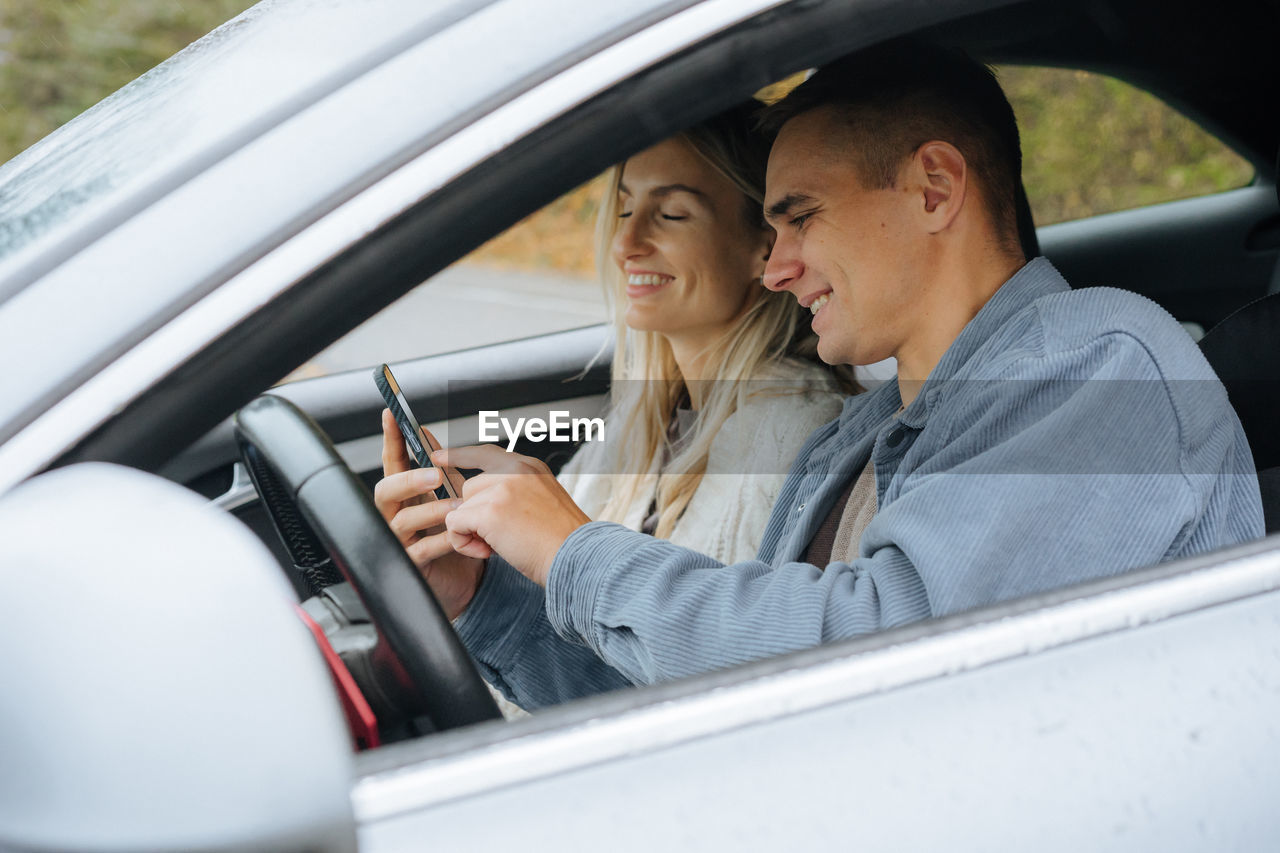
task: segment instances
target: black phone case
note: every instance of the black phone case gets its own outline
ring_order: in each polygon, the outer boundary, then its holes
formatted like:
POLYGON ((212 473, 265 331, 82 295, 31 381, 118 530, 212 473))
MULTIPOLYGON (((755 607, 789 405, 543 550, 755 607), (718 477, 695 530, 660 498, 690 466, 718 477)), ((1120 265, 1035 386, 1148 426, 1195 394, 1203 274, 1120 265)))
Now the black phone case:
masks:
MULTIPOLYGON (((426 468, 435 467, 414 428, 412 420, 400 404, 395 393, 387 382, 384 374, 385 364, 376 367, 373 372, 374 381, 388 408, 392 413, 418 467, 426 468)), ((447 500, 452 498, 444 484, 435 489, 435 496, 440 500, 447 500)))

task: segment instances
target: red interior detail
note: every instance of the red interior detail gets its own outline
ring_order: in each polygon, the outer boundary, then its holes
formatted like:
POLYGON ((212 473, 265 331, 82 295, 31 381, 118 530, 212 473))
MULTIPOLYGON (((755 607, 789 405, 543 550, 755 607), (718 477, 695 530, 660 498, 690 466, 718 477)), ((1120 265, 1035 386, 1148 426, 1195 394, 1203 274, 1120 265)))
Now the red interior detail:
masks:
POLYGON ((310 630, 325 659, 335 683, 350 730, 357 749, 369 749, 380 745, 380 739, 375 715, 346 666, 331 646, 321 627, 301 607, 295 607, 297 613, 310 630))

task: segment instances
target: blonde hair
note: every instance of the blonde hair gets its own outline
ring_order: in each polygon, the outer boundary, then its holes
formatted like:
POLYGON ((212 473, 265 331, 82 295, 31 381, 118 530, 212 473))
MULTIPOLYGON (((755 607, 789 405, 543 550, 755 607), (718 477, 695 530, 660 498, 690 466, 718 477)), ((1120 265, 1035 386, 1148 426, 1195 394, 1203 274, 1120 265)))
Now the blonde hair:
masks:
MULTIPOLYGON (((755 297, 731 331, 706 346, 706 369, 713 380, 700 382, 695 396, 682 376, 666 338, 656 332, 632 330, 625 323, 624 275, 611 260, 610 247, 619 226, 619 189, 624 163, 611 168, 596 226, 596 261, 616 333, 612 371, 610 431, 618 446, 615 471, 624 472, 598 519, 621 522, 638 494, 654 493, 658 520, 654 535, 668 539, 706 472, 712 441, 727 419, 755 393, 800 393, 805 389, 778 383, 766 390, 748 381, 765 376, 770 362, 816 360, 816 339, 793 296, 758 286, 755 297), (686 391, 701 402, 693 428, 676 449, 669 446, 668 428, 675 409, 686 391)), ((744 193, 743 215, 755 227, 766 228, 762 215, 764 171, 769 143, 755 132, 746 104, 676 136, 744 193)), ((852 392, 854 388, 850 372, 833 372, 833 382, 852 392)))

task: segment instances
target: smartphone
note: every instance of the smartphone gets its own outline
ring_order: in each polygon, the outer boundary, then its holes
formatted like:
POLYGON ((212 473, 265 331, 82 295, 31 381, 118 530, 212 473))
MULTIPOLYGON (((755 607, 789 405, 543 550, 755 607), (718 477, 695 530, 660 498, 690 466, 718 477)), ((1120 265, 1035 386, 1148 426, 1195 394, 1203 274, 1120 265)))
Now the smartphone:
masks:
MULTIPOLYGON (((374 380, 387 406, 393 415, 417 465, 424 468, 435 467, 429 456, 430 452, 441 449, 437 446, 424 447, 424 442, 428 441, 388 365, 382 363, 373 371, 374 380)), ((444 500, 458 497, 447 473, 442 471, 445 475, 441 486, 434 491, 437 499, 444 500)))

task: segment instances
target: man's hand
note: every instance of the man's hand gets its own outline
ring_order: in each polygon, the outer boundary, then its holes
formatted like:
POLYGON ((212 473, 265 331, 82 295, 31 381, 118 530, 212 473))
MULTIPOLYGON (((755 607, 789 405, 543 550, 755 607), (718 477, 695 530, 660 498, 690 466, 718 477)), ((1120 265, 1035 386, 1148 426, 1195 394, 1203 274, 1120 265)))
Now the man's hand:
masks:
MULTIPOLYGON (((434 491, 441 483, 441 470, 412 468, 404 440, 390 411, 383 409, 382 420, 384 442, 382 455, 384 478, 377 483, 373 494, 376 506, 426 580, 450 620, 454 619, 470 604, 484 571, 483 561, 455 552, 444 529, 444 519, 457 502, 435 500, 434 491)), ((458 478, 452 478, 456 492, 460 484, 458 478)))
POLYGON ((555 554, 571 533, 591 520, 575 503, 544 463, 537 459, 508 452, 496 446, 486 445, 439 450, 431 455, 436 465, 480 469, 484 472, 464 482, 462 505, 448 514, 445 520, 452 545, 459 553, 485 559, 495 551, 531 580, 543 586, 555 554))

